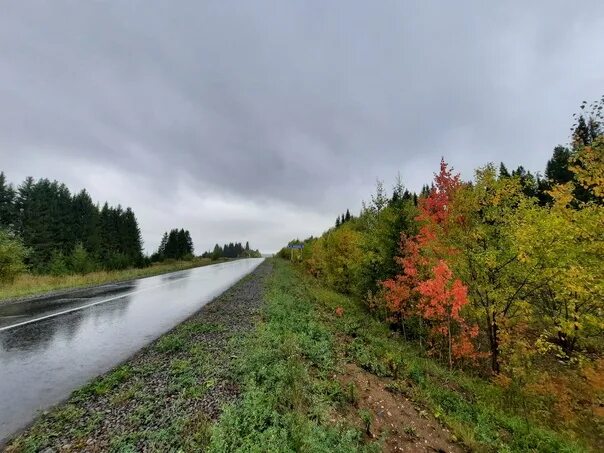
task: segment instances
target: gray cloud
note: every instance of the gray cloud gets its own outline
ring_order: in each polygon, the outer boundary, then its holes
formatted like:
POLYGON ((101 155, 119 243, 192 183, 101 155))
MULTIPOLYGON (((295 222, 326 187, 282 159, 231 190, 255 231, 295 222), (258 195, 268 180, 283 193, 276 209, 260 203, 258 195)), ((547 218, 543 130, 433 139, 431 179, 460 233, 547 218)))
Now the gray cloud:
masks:
POLYGON ((468 178, 476 165, 498 160, 540 171, 554 146, 567 140, 570 117, 581 100, 600 97, 604 83, 604 60, 599 57, 604 39, 604 4, 595 0, 582 5, 565 2, 446 2, 263 2, 154 1, 106 2, 42 1, 6 2, 0 20, 0 166, 14 182, 28 174, 63 179, 72 188, 88 187, 95 198, 132 206, 139 217, 148 249, 155 247, 162 231, 178 224, 190 228, 200 250, 217 241, 248 239, 266 250, 274 250, 289 237, 321 232, 341 210, 358 208, 378 177, 390 181, 399 170, 408 186, 415 190, 430 179, 442 155, 468 178))

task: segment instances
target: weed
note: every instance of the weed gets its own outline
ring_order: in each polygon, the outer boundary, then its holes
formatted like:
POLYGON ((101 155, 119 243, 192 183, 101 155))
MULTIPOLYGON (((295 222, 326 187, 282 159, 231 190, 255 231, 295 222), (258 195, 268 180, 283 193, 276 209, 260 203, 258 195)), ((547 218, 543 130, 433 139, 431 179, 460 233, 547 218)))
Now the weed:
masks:
POLYGON ((373 419, 373 417, 370 411, 366 409, 363 409, 359 410, 359 416, 361 419, 365 433, 369 436, 372 436, 371 430, 373 419))
POLYGON ((181 337, 176 334, 170 334, 160 338, 155 345, 156 350, 162 353, 177 352, 182 350, 185 346, 185 340, 181 337))
POLYGON ((417 438, 417 432, 415 428, 413 426, 409 425, 410 426, 406 426, 403 430, 406 435, 413 439, 416 438, 417 438))
POLYGON ((357 387, 353 382, 349 382, 347 385, 347 391, 346 393, 348 402, 352 405, 356 407, 358 405, 359 399, 359 395, 357 387))

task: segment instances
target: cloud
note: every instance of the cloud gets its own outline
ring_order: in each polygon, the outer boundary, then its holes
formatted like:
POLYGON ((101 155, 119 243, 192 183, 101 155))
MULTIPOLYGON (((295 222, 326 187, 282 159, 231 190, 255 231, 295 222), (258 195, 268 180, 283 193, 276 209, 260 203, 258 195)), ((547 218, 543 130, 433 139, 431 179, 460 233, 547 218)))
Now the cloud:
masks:
POLYGON ((56 2, 11 2, 4 6, 0 22, 0 166, 14 182, 28 174, 62 179, 73 189, 88 187, 95 198, 132 206, 139 218, 148 251, 155 247, 163 230, 176 226, 189 227, 202 250, 217 242, 248 239, 265 250, 275 250, 289 237, 321 232, 345 208, 357 210, 378 177, 391 181, 399 170, 409 188, 416 189, 429 180, 442 155, 468 178, 476 166, 493 160, 541 171, 555 144, 567 141, 570 117, 582 100, 599 98, 604 81, 604 61, 598 57, 604 37, 604 5, 596 0, 580 6, 566 2, 508 2, 496 5, 479 2, 459 2, 435 5, 424 2, 237 2, 196 2, 191 0, 174 3, 154 1, 56 2))

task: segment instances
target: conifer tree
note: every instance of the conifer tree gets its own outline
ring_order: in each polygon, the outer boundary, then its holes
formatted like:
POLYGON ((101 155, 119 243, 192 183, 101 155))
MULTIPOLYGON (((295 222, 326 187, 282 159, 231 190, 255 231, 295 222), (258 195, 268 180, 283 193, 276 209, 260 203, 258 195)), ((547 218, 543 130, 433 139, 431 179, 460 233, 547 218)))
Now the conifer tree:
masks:
POLYGON ((11 184, 7 183, 4 173, 0 171, 0 228, 4 228, 7 229, 12 228, 15 221, 15 191, 11 184))
POLYGON ((545 176, 551 185, 564 184, 571 181, 573 178, 573 174, 570 168, 571 151, 567 148, 562 146, 557 146, 553 152, 552 158, 546 164, 545 176))
POLYGON ((500 163, 499 172, 499 177, 502 178, 508 178, 511 176, 507 168, 503 162, 500 163))
POLYGON ((222 257, 223 251, 219 245, 217 244, 216 244, 213 250, 211 258, 213 259, 211 260, 216 260, 222 257))
POLYGON ((72 198, 72 205, 73 214, 72 216, 74 233, 76 244, 81 244, 86 251, 93 256, 98 256, 101 247, 100 224, 99 211, 97 206, 95 206, 89 194, 84 189, 72 198))

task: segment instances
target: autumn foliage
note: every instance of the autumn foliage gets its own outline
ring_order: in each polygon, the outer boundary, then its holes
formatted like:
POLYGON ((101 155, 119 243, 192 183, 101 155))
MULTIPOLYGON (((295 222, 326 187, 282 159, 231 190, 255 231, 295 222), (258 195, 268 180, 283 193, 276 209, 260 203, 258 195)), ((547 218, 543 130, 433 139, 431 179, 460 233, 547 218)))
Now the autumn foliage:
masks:
POLYGON ((444 343, 449 366, 452 367, 454 359, 474 358, 476 353, 471 340, 478 335, 477 325, 468 325, 461 311, 469 302, 467 288, 459 278, 455 278, 445 258, 456 253, 455 249, 449 246, 442 239, 451 220, 451 205, 456 192, 461 186, 460 175, 453 175, 445 161, 441 159, 440 171, 435 177, 434 186, 427 197, 420 199, 419 212, 416 218, 421 226, 418 234, 409 238, 401 236, 401 256, 396 258, 401 268, 401 273, 382 282, 384 297, 393 316, 400 321, 413 317, 419 317, 428 328, 428 342, 431 346, 431 352, 440 352, 439 344, 444 343))
POLYGON ((529 399, 537 414, 557 412, 564 424, 578 430, 602 423, 604 392, 598 373, 603 369, 604 355, 604 144, 604 97, 588 120, 578 121, 570 147, 557 147, 542 179, 520 167, 510 172, 504 165, 488 164, 477 169, 472 181, 463 181, 443 159, 431 185, 423 187, 419 195, 407 192, 399 179, 390 197, 379 180, 369 203, 364 203, 360 215, 341 221, 318 238, 304 240, 303 264, 312 275, 334 288, 363 300, 371 314, 382 319, 406 341, 418 344, 419 350, 454 368, 465 368, 494 380, 509 398, 503 398, 511 405, 516 404, 526 410, 529 399))

